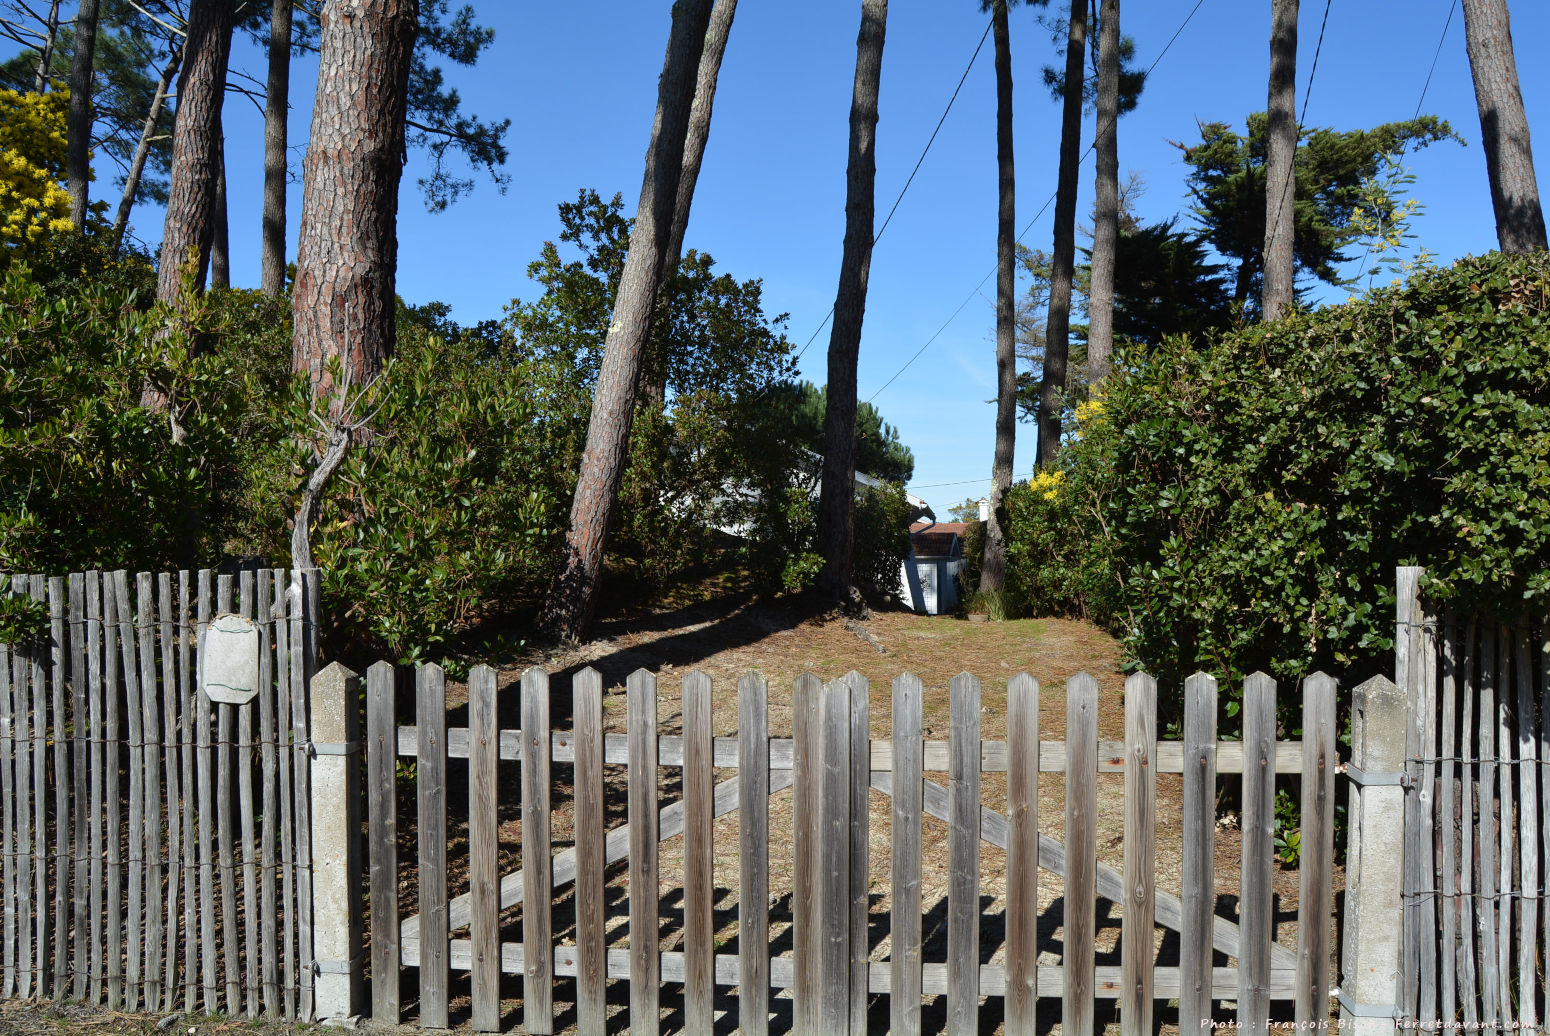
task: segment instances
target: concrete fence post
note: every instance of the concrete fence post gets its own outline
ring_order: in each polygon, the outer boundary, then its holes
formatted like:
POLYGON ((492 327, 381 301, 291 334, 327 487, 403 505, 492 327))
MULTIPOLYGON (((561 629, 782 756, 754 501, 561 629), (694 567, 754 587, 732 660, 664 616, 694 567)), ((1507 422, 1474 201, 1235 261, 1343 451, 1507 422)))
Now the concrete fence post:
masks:
POLYGON ((315 1017, 324 1022, 342 1023, 360 1014, 363 999, 362 920, 362 871, 359 844, 361 808, 359 708, 360 682, 355 672, 333 662, 312 679, 310 708, 312 745, 311 806, 313 873, 313 953, 315 964, 315 1017))
POLYGON ((1356 687, 1352 699, 1350 782, 1348 818, 1347 884, 1344 910, 1340 1018, 1342 1033, 1369 1036, 1395 1033, 1400 993, 1405 843, 1405 774, 1409 704, 1406 692, 1380 674, 1356 687))

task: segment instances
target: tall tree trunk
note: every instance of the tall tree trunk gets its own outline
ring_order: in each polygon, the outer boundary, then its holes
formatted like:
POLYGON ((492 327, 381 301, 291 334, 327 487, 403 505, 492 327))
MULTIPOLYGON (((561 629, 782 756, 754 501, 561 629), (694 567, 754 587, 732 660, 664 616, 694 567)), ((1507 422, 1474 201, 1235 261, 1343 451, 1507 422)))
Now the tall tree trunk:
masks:
POLYGON ((1506 0, 1463 0, 1467 46, 1482 130, 1482 136, 1500 249, 1504 252, 1524 252, 1547 248, 1546 228, 1532 158, 1529 130, 1517 75, 1506 0))
POLYGON ((328 398, 329 428, 314 444, 315 458, 295 514, 292 539, 293 569, 311 567, 310 528, 328 483, 344 461, 362 426, 347 404, 349 388, 375 378, 393 349, 395 333, 396 215, 404 149, 410 72, 419 20, 419 0, 328 0, 320 15, 319 71, 304 178, 302 214, 293 305, 294 345, 293 370, 309 373, 313 395, 328 398), (340 361, 341 381, 326 366, 332 358, 340 361))
POLYGON ((563 565, 540 618, 540 628, 563 639, 579 639, 590 625, 601 577, 607 537, 625 465, 640 376, 679 185, 696 76, 711 15, 712 0, 677 0, 673 6, 671 31, 659 87, 658 100, 638 206, 599 373, 571 514, 563 565))
POLYGON ((293 303, 294 342, 293 371, 308 374, 314 396, 333 399, 335 410, 346 386, 368 383, 380 373, 395 341, 396 218, 404 148, 409 73, 418 25, 418 0, 329 0, 321 13, 319 74, 304 173, 302 212, 293 303), (337 384, 327 364, 337 358, 345 384, 337 384))
MULTIPOLYGON (((670 284, 682 257, 683 245, 693 197, 707 142, 719 72, 736 9, 736 0, 716 0, 709 22, 699 63, 695 91, 686 134, 683 161, 667 243, 662 255, 659 274, 659 287, 670 284)), ((647 366, 643 394, 647 402, 660 406, 665 403, 668 357, 660 356, 647 366)))
POLYGON ((823 563, 818 579, 819 590, 832 600, 847 601, 852 593, 857 397, 857 366, 874 236, 875 137, 888 0, 863 0, 850 119, 845 232, 828 359, 823 466, 817 524, 817 547, 823 563))
POLYGON ((38 62, 35 68, 34 92, 41 94, 46 92, 49 82, 49 73, 57 40, 60 21, 59 14, 62 0, 52 0, 45 23, 44 42, 40 49, 38 62))
POLYGON ((130 166, 112 229, 113 250, 116 254, 120 248, 148 156, 151 144, 173 79, 177 73, 182 58, 182 46, 177 46, 162 71, 130 166))
MULTIPOLYGON (((235 11, 233 0, 191 0, 184 46, 184 61, 178 87, 177 117, 174 131, 169 193, 158 274, 157 297, 182 312, 187 304, 181 296, 184 270, 192 262, 194 291, 203 289, 214 229, 216 185, 219 171, 221 112, 235 11)), ((164 390, 148 382, 142 393, 142 403, 162 410, 169 404, 164 390)))
POLYGON ((227 198, 227 182, 224 158, 224 136, 222 132, 219 154, 215 201, 214 225, 211 250, 211 288, 230 289, 229 224, 227 198))
POLYGON ((1089 322, 1087 362, 1089 391, 1096 393, 1112 366, 1115 259, 1119 226, 1117 123, 1119 112, 1120 29, 1119 0, 1102 0, 1098 27, 1098 69, 1095 152, 1096 166, 1095 197, 1095 220, 1088 310, 1089 322))
POLYGON ((1268 128, 1266 150, 1266 227, 1263 253, 1262 318, 1266 321, 1275 321, 1294 300, 1294 241, 1295 207, 1293 167, 1299 132, 1295 108, 1295 81, 1297 38, 1298 0, 1272 0, 1273 5, 1268 102, 1268 128))
POLYGON ((1061 410, 1069 348, 1069 328, 1075 252, 1075 226, 1079 168, 1088 0, 1072 0, 1068 31, 1060 156, 1055 209, 1052 265, 1044 363, 1040 389, 1038 420, 1037 464, 1042 467, 1052 463, 1059 453, 1062 422, 1061 410))
POLYGON ((71 200, 71 219, 77 232, 84 234, 89 201, 90 143, 92 120, 93 69, 98 17, 98 0, 81 0, 76 17, 70 87, 71 92, 67 129, 67 179, 71 200))
POLYGON ((277 297, 284 291, 286 268, 286 200, 288 125, 288 104, 292 27, 292 0, 273 0, 271 18, 265 116, 264 151, 264 199, 262 216, 261 291, 268 296, 277 297))
POLYGON ((177 90, 178 101, 157 294, 159 300, 178 303, 183 268, 191 258, 195 265, 194 287, 203 288, 214 230, 221 141, 221 108, 224 96, 234 14, 233 0, 192 0, 184 47, 185 58, 177 90))
POLYGON ((981 569, 980 591, 997 593, 1005 588, 1006 568, 1005 561, 1006 539, 1002 524, 1005 495, 1012 483, 1015 448, 1017 390, 1016 365, 1015 274, 1015 189, 1013 132, 1013 86, 1010 49, 1008 7, 1006 0, 993 0, 993 26, 997 96, 997 152, 998 188, 996 331, 996 358, 998 385, 992 484, 981 569))

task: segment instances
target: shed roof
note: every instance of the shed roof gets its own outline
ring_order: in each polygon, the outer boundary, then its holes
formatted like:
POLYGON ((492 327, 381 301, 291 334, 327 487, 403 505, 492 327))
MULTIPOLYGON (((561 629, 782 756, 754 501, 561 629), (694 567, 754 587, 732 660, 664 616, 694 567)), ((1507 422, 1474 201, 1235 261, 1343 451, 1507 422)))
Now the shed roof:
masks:
POLYGON ((956 522, 935 523, 917 522, 911 526, 911 545, 915 558, 952 558, 961 556, 963 537, 968 527, 966 523, 956 522))

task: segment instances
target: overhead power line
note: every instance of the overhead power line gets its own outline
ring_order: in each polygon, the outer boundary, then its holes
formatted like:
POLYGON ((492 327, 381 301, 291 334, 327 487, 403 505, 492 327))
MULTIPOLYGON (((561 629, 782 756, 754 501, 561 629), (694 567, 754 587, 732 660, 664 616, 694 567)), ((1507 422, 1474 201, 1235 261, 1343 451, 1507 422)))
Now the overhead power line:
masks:
POLYGON ((1458 0, 1454 0, 1450 5, 1447 17, 1430 67, 1427 74, 1413 117, 1418 118, 1431 80, 1438 62, 1451 22, 1454 13, 1457 8, 1458 0))
MULTIPOLYGON (((995 274, 997 268, 993 267, 970 291, 963 301, 929 339, 879 388, 866 401, 871 402, 905 372, 946 329, 981 290, 986 281, 995 274)), ((1197 1, 1144 74, 1149 77, 1204 3, 1204 0, 1197 1)), ((1017 238, 1019 244, 1056 198, 1058 191, 1050 194, 1033 218, 1029 220, 1017 238)), ((1079 161, 1079 167, 1093 151, 1098 133, 1083 153, 1079 161)))
MULTIPOLYGON (((879 240, 887 228, 936 139, 983 47, 993 24, 993 19, 987 26, 945 108, 915 164, 883 222, 874 234, 873 245, 879 240)), ((829 311, 794 359, 800 359, 833 316, 834 308, 831 304, 829 311)))
POLYGON ((991 477, 953 482, 938 483, 934 484, 912 485, 906 487, 911 490, 949 487, 984 483, 992 481, 991 477))

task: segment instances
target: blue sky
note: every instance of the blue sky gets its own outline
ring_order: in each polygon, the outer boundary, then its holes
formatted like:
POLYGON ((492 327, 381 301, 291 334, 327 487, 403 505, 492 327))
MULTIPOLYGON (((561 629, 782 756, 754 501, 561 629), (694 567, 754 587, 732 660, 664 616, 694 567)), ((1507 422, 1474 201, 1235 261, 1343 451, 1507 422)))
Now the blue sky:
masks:
MULTIPOLYGON (((524 272, 544 241, 558 236, 555 205, 585 187, 623 195, 631 212, 639 186, 669 22, 668 1, 485 2, 476 10, 498 35, 477 70, 448 69, 468 109, 486 118, 511 118, 509 188, 503 196, 487 181, 445 213, 427 214, 413 181, 421 171, 412 159, 401 195, 398 291, 408 302, 446 301, 460 323, 498 316, 513 298, 538 294, 524 272)), ((725 273, 763 279, 766 311, 790 313, 789 336, 799 349, 816 332, 833 302, 843 233, 845 159, 859 4, 832 2, 749 3, 740 4, 721 76, 711 134, 685 244, 711 253, 725 273)), ((996 200, 993 53, 987 40, 941 133, 874 254, 859 370, 860 398, 870 398, 940 329, 930 348, 873 400, 917 457, 913 489, 938 511, 988 490, 994 414, 993 278, 996 200)), ((1149 79, 1138 109, 1120 122, 1120 167, 1147 181, 1138 212, 1149 222, 1186 210, 1183 163, 1173 143, 1197 140, 1196 120, 1234 123, 1265 106, 1269 0, 1203 0, 1149 79)), ((1353 130, 1414 115, 1453 0, 1332 1, 1307 110, 1307 124, 1353 130)), ((977 0, 929 4, 894 1, 889 16, 881 86, 877 187, 879 222, 897 196, 986 28, 977 0)), ((1421 110, 1449 119, 1469 145, 1439 144, 1408 158, 1424 210, 1413 229, 1441 261, 1495 248, 1495 235, 1462 24, 1455 10, 1421 110)), ((1018 225, 1030 247, 1051 247, 1051 214, 1035 215, 1055 191, 1060 111, 1041 83, 1040 69, 1057 60, 1055 45, 1029 9, 1013 10, 1018 225)), ((258 284, 261 118, 246 100, 234 96, 226 106, 233 283, 258 284)), ((1528 119, 1536 132, 1550 113, 1550 71, 1536 53, 1550 36, 1550 4, 1512 3, 1514 37, 1528 119)), ((1121 22, 1143 67, 1151 64, 1196 5, 1192 0, 1125 4, 1121 22)), ((1325 5, 1303 0, 1296 95, 1301 112, 1325 5)), ((293 69, 292 143, 304 142, 317 64, 301 59, 293 69)), ((824 381, 827 327, 800 358, 806 378, 824 381)), ((135 212, 135 231, 152 244, 160 238, 160 212, 144 205, 135 212)), ((1026 478, 1033 460, 1033 427, 1020 425, 1016 473, 1026 478)), ((1550 184, 1550 134, 1536 138, 1541 184, 1550 184)), ((262 78, 262 55, 240 45, 234 63, 262 78)), ((1092 159, 1083 165, 1079 220, 1091 210, 1092 159)), ((300 183, 291 186, 289 246, 294 257, 300 183)))

